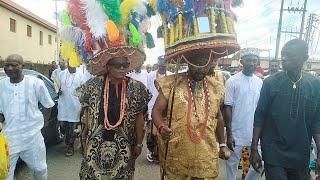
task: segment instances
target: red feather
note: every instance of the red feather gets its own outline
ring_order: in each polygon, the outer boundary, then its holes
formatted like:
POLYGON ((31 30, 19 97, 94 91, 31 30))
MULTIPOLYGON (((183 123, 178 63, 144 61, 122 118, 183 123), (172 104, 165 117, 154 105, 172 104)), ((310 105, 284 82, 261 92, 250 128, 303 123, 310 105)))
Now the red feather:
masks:
POLYGON ((71 17, 73 23, 75 24, 84 31, 86 36, 85 41, 85 50, 87 51, 91 51, 92 48, 91 47, 92 34, 90 33, 90 29, 87 25, 86 22, 86 18, 85 13, 83 10, 83 4, 79 1, 81 0, 69 0, 68 3, 68 10, 71 17))

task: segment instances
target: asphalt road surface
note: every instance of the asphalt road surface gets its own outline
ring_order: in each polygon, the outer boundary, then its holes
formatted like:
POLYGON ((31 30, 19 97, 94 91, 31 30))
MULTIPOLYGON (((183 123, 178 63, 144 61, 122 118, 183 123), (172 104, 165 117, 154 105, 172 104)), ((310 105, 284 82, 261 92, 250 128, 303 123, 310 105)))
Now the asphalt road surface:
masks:
MULTIPOLYGON (((78 174, 80 167, 81 159, 81 155, 77 152, 71 157, 65 157, 64 152, 64 147, 65 149, 63 142, 61 144, 47 148, 48 178, 50 180, 78 180, 79 178, 78 174)), ((159 166, 156 164, 149 163, 146 158, 146 146, 144 146, 143 152, 137 160, 136 163, 135 180, 160 180, 160 173, 159 166)), ((26 166, 22 166, 16 174, 16 180, 32 180, 32 173, 26 166)), ((220 175, 219 180, 226 180, 226 174, 223 160, 220 163, 220 175)), ((237 179, 241 180, 240 170, 237 179)))

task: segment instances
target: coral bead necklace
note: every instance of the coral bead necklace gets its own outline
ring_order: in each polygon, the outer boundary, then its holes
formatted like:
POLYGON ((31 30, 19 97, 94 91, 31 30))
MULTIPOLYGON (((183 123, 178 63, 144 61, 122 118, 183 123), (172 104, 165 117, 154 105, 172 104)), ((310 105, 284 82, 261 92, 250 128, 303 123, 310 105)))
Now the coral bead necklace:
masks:
POLYGON ((121 81, 122 85, 121 93, 120 106, 120 116, 116 124, 115 125, 111 125, 108 118, 108 111, 109 95, 110 83, 110 79, 111 78, 107 77, 105 82, 104 95, 104 115, 105 113, 104 122, 105 127, 107 130, 111 130, 119 126, 122 122, 124 118, 125 111, 126 93, 126 79, 122 79, 121 81))
POLYGON ((188 83, 187 87, 188 93, 188 100, 187 121, 187 132, 190 138, 193 142, 199 143, 204 136, 206 132, 206 127, 209 116, 210 110, 210 99, 207 82, 206 80, 203 80, 203 84, 205 97, 205 118, 203 122, 200 122, 200 118, 197 111, 197 108, 193 92, 192 93, 191 82, 189 78, 188 79, 188 83), (191 118, 191 112, 193 111, 195 119, 196 119, 196 125, 192 125, 191 118), (193 109, 192 111, 192 107, 193 105, 193 109))

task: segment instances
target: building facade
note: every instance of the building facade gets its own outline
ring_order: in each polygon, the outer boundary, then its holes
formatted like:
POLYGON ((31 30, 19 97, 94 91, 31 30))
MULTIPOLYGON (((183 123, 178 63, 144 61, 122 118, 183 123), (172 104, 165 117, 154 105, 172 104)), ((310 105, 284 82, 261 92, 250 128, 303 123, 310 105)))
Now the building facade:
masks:
POLYGON ((41 18, 29 11, 13 2, 9 0, 0 0, 0 55, 2 59, 13 53, 22 55, 25 60, 29 62, 36 63, 47 64, 55 60, 57 47, 56 42, 56 27, 47 21, 41 18))

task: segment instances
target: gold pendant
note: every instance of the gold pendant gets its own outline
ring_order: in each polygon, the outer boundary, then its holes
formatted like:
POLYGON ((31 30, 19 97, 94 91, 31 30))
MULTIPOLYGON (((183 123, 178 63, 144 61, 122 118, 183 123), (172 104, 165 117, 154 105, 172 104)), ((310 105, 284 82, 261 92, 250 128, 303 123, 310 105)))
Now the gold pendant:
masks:
POLYGON ((297 88, 295 82, 293 85, 293 89, 296 89, 297 88))

